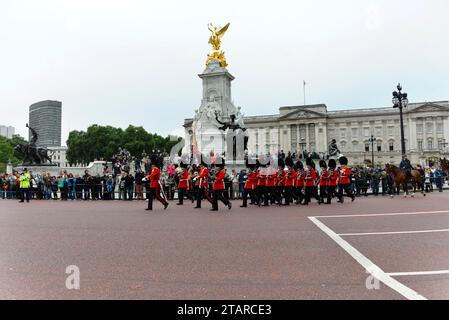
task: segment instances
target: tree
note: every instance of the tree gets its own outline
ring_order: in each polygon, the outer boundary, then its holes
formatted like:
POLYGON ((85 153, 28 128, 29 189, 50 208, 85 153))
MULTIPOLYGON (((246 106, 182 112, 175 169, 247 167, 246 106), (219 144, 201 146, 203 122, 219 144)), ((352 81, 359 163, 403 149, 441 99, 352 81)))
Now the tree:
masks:
POLYGON ((6 164, 10 161, 14 164, 18 164, 19 161, 17 157, 15 157, 14 152, 15 154, 13 146, 12 139, 9 139, 2 136, 0 136, 0 163, 6 164))
POLYGON ((134 156, 140 157, 143 152, 150 153, 154 150, 158 150, 169 153, 173 146, 179 142, 180 138, 173 140, 168 137, 163 137, 156 134, 149 133, 142 127, 137 127, 130 125, 127 129, 115 128, 111 126, 105 126, 93 125, 88 128, 86 132, 82 131, 74 131, 70 132, 67 142, 68 149, 67 158, 70 163, 81 163, 86 164, 96 159, 110 160, 119 150, 119 148, 125 148, 134 156))

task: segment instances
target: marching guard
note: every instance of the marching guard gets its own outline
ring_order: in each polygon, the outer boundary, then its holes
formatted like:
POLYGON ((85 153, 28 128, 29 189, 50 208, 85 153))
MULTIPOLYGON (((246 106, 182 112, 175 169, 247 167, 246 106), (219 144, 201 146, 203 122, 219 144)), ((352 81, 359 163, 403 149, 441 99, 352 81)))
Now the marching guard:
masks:
POLYGON ((199 174, 197 178, 198 184, 197 195, 196 200, 197 198, 197 203, 195 208, 197 209, 201 208, 201 201, 203 197, 209 201, 211 203, 212 203, 212 199, 209 194, 208 190, 209 186, 209 171, 204 163, 202 162, 199 168, 199 174))
POLYGON ((182 170, 182 175, 181 173, 178 185, 178 201, 177 205, 183 205, 184 196, 185 197, 186 197, 192 201, 193 204, 194 200, 189 191, 190 189, 191 177, 190 173, 187 169, 187 165, 181 162, 180 166, 182 170))
POLYGON ((315 191, 314 193, 315 186, 316 172, 314 166, 313 161, 311 158, 307 158, 306 161, 306 166, 307 166, 304 179, 305 181, 305 199, 303 205, 309 205, 309 204, 311 200, 312 196, 315 196, 315 191))
POLYGON ((332 199, 336 194, 336 190, 339 177, 339 171, 336 169, 337 165, 336 161, 334 159, 330 159, 328 163, 328 167, 327 174, 328 178, 327 183, 327 200, 326 204, 330 204, 332 203, 332 199))
POLYGON ((246 182, 245 183, 243 193, 243 203, 240 207, 245 208, 247 207, 247 199, 249 195, 252 203, 250 204, 254 204, 256 196, 255 197, 255 192, 258 179, 257 174, 258 176, 257 171, 254 165, 247 164, 247 167, 249 171, 247 174, 246 182))
POLYGON ((350 183, 351 183, 350 179, 351 171, 349 167, 347 167, 348 163, 348 159, 346 157, 342 156, 339 160, 340 165, 339 186, 339 201, 340 203, 344 203, 344 194, 345 192, 347 196, 351 198, 353 203, 355 201, 355 197, 351 191, 350 188, 350 183))
POLYGON ((324 203, 324 199, 327 198, 327 189, 329 178, 329 172, 327 169, 327 165, 325 161, 321 160, 319 164, 320 164, 321 174, 320 172, 319 181, 319 199, 320 197, 319 203, 322 204, 324 203))
POLYGON ((215 169, 216 167, 215 173, 212 178, 213 180, 213 190, 212 207, 211 211, 218 211, 218 200, 219 200, 228 207, 229 211, 230 209, 231 211, 232 205, 228 198, 223 195, 223 191, 225 190, 225 186, 224 179, 225 179, 224 160, 222 159, 221 163, 217 164, 215 164, 215 169))
POLYGON ((160 180, 161 172, 157 164, 157 159, 153 159, 152 164, 152 170, 150 174, 146 177, 146 180, 150 180, 150 191, 148 201, 148 206, 146 210, 149 211, 153 210, 153 199, 155 198, 164 205, 164 210, 166 210, 169 204, 168 203, 166 198, 161 196, 161 186, 159 180, 160 180))

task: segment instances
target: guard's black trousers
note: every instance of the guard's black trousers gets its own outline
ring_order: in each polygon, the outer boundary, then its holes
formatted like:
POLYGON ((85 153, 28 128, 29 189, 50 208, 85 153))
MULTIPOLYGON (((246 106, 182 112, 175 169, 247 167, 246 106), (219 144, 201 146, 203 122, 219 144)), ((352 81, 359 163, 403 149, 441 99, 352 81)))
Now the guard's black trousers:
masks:
POLYGON ((223 195, 224 191, 225 190, 213 190, 212 207, 213 208, 211 209, 218 210, 218 200, 220 200, 224 205, 228 206, 229 204, 229 200, 223 195))
POLYGON ((243 202, 242 206, 245 207, 247 207, 247 201, 249 195, 250 197, 250 199, 254 200, 254 190, 252 189, 244 189, 243 192, 243 202))
POLYGON ((324 199, 327 198, 327 187, 325 186, 320 186, 319 189, 320 187, 319 195, 320 201, 319 199, 320 203, 324 203, 324 199))
POLYGON ((168 204, 166 200, 160 195, 160 188, 150 188, 150 192, 148 200, 148 209, 151 210, 153 209, 153 199, 155 198, 164 205, 164 206, 168 204))
POLYGON ((183 203, 184 197, 186 197, 191 200, 193 201, 193 197, 191 195, 187 190, 186 188, 179 188, 178 191, 178 203, 182 205, 183 203))
POLYGON ((210 197, 207 189, 203 187, 199 187, 197 190, 197 195, 196 197, 197 203, 196 207, 199 208, 201 208, 201 201, 203 198, 208 200, 211 204, 213 202, 211 197, 210 197))
POLYGON ((24 202, 26 198, 27 203, 28 202, 30 201, 30 189, 28 188, 20 188, 21 197, 21 201, 24 202))
POLYGON ((341 202, 343 203, 344 202, 343 195, 344 197, 344 193, 354 201, 355 197, 350 190, 350 184, 340 184, 339 187, 339 197, 341 202))
POLYGON ((327 204, 331 204, 332 203, 332 199, 335 195, 336 190, 336 186, 328 186, 327 189, 327 204))

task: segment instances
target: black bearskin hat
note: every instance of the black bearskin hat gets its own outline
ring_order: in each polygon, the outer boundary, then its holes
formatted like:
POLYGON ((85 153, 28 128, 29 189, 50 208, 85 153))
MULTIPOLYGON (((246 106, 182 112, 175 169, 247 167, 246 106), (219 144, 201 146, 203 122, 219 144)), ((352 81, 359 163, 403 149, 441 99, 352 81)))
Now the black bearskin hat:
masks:
POLYGON ((284 168, 286 164, 287 166, 288 164, 281 158, 279 158, 278 161, 278 167, 280 168, 284 168))
POLYGON ((327 168, 327 166, 326 161, 322 160, 321 159, 319 163, 321 169, 322 168, 327 168))
POLYGON ((287 157, 285 161, 285 165, 289 167, 293 167, 294 164, 292 158, 288 157, 287 157))
POLYGON ((337 165, 336 161, 334 159, 330 159, 328 164, 329 168, 335 169, 337 165))
POLYGON ((296 170, 300 169, 298 170, 303 170, 304 168, 303 163, 301 161, 297 161, 295 165, 294 164, 294 169, 296 170))
POLYGON ((186 168, 184 169, 188 168, 188 164, 187 164, 183 162, 182 162, 178 165, 182 168, 186 168))
POLYGON ((343 157, 340 157, 339 162, 341 165, 346 165, 344 166, 348 165, 348 160, 345 156, 341 156, 343 157))
POLYGON ((157 156, 158 155, 154 155, 150 157, 151 164, 154 165, 160 169, 161 167, 162 169, 163 164, 163 160, 162 158, 157 156))
POLYGON ((309 166, 313 166, 313 162, 312 158, 308 157, 306 160, 306 165, 309 166))

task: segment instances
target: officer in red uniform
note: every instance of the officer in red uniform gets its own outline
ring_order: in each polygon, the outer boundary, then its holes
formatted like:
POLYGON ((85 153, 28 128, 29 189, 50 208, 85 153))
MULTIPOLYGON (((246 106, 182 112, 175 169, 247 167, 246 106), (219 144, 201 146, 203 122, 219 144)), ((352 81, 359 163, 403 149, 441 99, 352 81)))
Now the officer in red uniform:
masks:
POLYGON ((297 201, 296 199, 296 204, 301 204, 305 198, 304 192, 305 178, 305 172, 302 161, 298 161, 295 165, 295 170, 297 175, 296 184, 296 195, 297 201))
POLYGON ((348 159, 344 156, 339 159, 340 166, 339 175, 339 198, 340 198, 339 202, 343 203, 344 201, 343 195, 345 192, 347 196, 351 198, 353 203, 355 201, 355 197, 352 193, 350 189, 350 185, 351 181, 350 182, 351 171, 349 167, 347 167, 348 165, 348 159))
POLYGON ((285 162, 287 170, 285 170, 285 189, 284 187, 285 193, 284 191, 285 197, 285 205, 288 206, 293 202, 294 198, 297 198, 294 193, 295 185, 297 177, 297 173, 296 172, 293 168, 293 162, 291 158, 287 158, 285 162))
POLYGON ((336 169, 337 165, 336 161, 334 159, 330 159, 328 163, 329 170, 328 168, 327 173, 328 178, 327 185, 327 204, 331 204, 332 203, 332 199, 336 193, 337 184, 338 184, 339 175, 339 171, 336 169))
POLYGON ((184 196, 185 197, 189 198, 192 202, 193 204, 194 200, 193 197, 189 194, 190 186, 191 175, 187 169, 187 165, 181 162, 180 166, 183 170, 179 177, 178 190, 178 201, 177 205, 183 205, 184 196))
POLYGON ((212 200, 210 196, 208 191, 209 187, 209 171, 206 166, 205 163, 201 163, 200 167, 199 168, 199 174, 197 178, 198 183, 197 200, 197 204, 195 208, 201 208, 201 201, 203 197, 209 201, 212 204, 212 200))
POLYGON ((213 178, 213 190, 212 207, 211 211, 218 211, 218 199, 222 202, 227 206, 230 211, 232 207, 231 202, 223 194, 225 189, 225 185, 224 181, 225 177, 225 172, 224 168, 225 164, 223 159, 217 159, 217 162, 215 166, 215 174, 213 178))
POLYGON ((326 161, 322 160, 319 162, 320 166, 320 170, 321 170, 319 178, 319 198, 320 198, 319 202, 320 204, 324 203, 324 199, 327 198, 327 188, 329 177, 329 173, 327 170, 327 166, 326 161))
POLYGON ((257 191, 258 199, 258 205, 260 206, 262 205, 262 201, 264 202, 263 206, 269 206, 268 201, 268 199, 266 191, 266 186, 267 170, 262 164, 259 168, 258 173, 257 191))
POLYGON ((315 181, 316 177, 316 172, 314 168, 313 160, 311 158, 307 158, 306 161, 307 169, 306 167, 305 182, 305 200, 303 204, 303 205, 307 205, 310 203, 312 196, 314 196, 315 181))
POLYGON ((248 172, 247 175, 246 181, 244 186, 243 195, 243 203, 240 207, 245 208, 247 207, 247 202, 248 194, 253 201, 255 198, 255 192, 258 179, 257 176, 257 172, 255 166, 247 163, 248 172))
POLYGON ((155 158, 153 162, 152 160, 152 170, 150 174, 145 179, 150 180, 150 191, 148 201, 148 207, 149 208, 145 209, 150 211, 153 210, 153 199, 155 198, 164 205, 164 210, 167 209, 168 205, 169 205, 166 199, 163 198, 160 193, 161 192, 160 187, 159 179, 161 174, 160 170, 157 165, 157 161, 155 158))
POLYGON ((266 165, 266 184, 265 182, 266 193, 268 200, 272 205, 275 201, 276 196, 275 195, 275 188, 276 170, 272 167, 270 163, 266 165))

